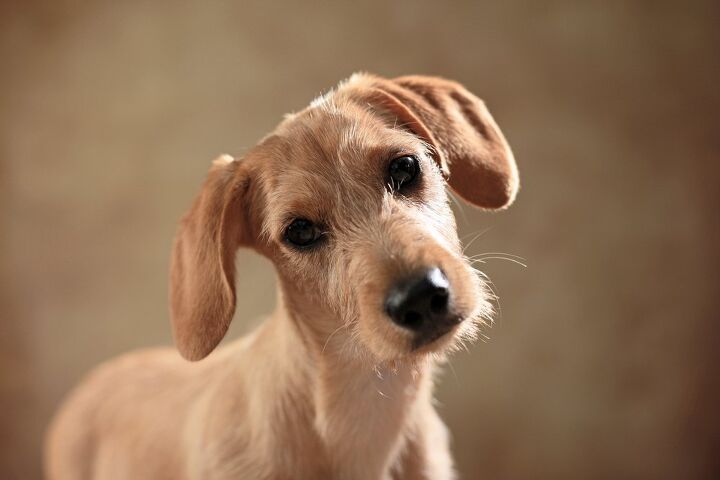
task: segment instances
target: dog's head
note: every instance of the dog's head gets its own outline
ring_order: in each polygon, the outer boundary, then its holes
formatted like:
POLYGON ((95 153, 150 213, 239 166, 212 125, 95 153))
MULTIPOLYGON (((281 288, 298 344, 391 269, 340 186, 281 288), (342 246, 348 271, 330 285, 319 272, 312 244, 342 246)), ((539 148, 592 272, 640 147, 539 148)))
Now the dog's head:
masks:
POLYGON ((391 80, 369 75, 355 75, 302 111, 288 116, 275 131, 239 160, 224 155, 214 162, 204 186, 182 223, 173 250, 170 283, 170 303, 175 339, 181 354, 192 361, 205 357, 224 336, 235 310, 235 251, 241 246, 251 247, 272 260, 277 271, 285 304, 297 325, 325 347, 330 336, 342 329, 348 350, 380 361, 408 358, 443 349, 464 335, 469 335, 491 310, 485 285, 463 256, 445 189, 447 185, 470 204, 487 209, 501 209, 512 203, 518 187, 517 171, 511 150, 483 102, 457 83, 433 77, 410 76, 391 80))

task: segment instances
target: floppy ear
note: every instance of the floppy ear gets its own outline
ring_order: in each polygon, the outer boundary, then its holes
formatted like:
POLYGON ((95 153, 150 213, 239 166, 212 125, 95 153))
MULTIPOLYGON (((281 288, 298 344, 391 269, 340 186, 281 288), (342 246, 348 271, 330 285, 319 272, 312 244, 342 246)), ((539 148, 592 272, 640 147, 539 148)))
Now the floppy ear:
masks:
POLYGON ((515 198, 519 183, 518 173, 512 152, 505 138, 483 102, 458 83, 436 77, 418 76, 406 76, 390 80, 376 78, 371 84, 374 100, 396 115, 400 123, 431 145, 435 150, 435 159, 448 180, 450 187, 469 203, 488 209, 499 209, 509 206, 515 198))
POLYGON ((240 245, 248 243, 244 202, 249 181, 239 162, 228 155, 222 155, 215 160, 203 185, 191 208, 181 221, 174 243, 171 259, 169 286, 170 311, 174 337, 177 348, 184 358, 194 361, 204 358, 216 347, 226 333, 235 310, 235 254, 240 245))

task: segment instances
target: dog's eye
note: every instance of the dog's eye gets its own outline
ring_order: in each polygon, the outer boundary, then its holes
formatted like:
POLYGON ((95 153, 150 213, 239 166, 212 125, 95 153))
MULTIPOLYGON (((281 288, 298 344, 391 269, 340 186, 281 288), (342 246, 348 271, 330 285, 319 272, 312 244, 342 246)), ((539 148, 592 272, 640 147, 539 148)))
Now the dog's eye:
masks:
POLYGON ((394 159, 390 162, 389 169, 389 173, 391 181, 391 185, 395 190, 399 190, 404 186, 411 184, 415 179, 420 171, 420 166, 416 157, 408 155, 404 155, 394 159))
POLYGON ((318 227, 309 220, 300 218, 301 219, 295 219, 287 228, 285 232, 285 236, 288 242, 297 247, 307 247, 313 244, 321 237, 322 233, 318 227))

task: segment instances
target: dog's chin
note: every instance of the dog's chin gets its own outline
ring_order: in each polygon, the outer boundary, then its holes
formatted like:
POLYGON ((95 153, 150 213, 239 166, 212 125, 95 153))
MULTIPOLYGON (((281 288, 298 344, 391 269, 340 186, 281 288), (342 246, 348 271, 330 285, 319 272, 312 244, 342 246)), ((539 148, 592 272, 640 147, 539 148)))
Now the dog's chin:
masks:
POLYGON ((363 339, 365 345, 377 362, 398 362, 409 361, 414 362, 432 356, 441 356, 455 349, 462 337, 466 336, 467 331, 473 329, 472 320, 461 318, 449 325, 438 327, 422 333, 401 331, 398 327, 389 325, 385 328, 374 330, 370 336, 363 339))
POLYGON ((454 325, 437 329, 412 338, 409 354, 412 356, 423 356, 429 354, 434 354, 443 353, 455 346, 458 341, 459 331, 461 330, 462 320, 458 320, 454 325))

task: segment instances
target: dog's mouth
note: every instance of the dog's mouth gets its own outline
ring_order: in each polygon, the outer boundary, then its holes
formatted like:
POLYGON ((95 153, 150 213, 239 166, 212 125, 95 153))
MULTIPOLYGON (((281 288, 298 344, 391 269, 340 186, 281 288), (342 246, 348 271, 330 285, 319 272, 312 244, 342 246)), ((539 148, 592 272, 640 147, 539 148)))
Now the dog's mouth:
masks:
POLYGON ((450 333, 455 331, 459 325, 463 322, 464 318, 460 316, 451 316, 441 322, 434 323, 428 326, 424 329, 416 334, 412 341, 411 347, 411 351, 415 352, 426 347, 431 347, 441 339, 448 336, 450 333))

